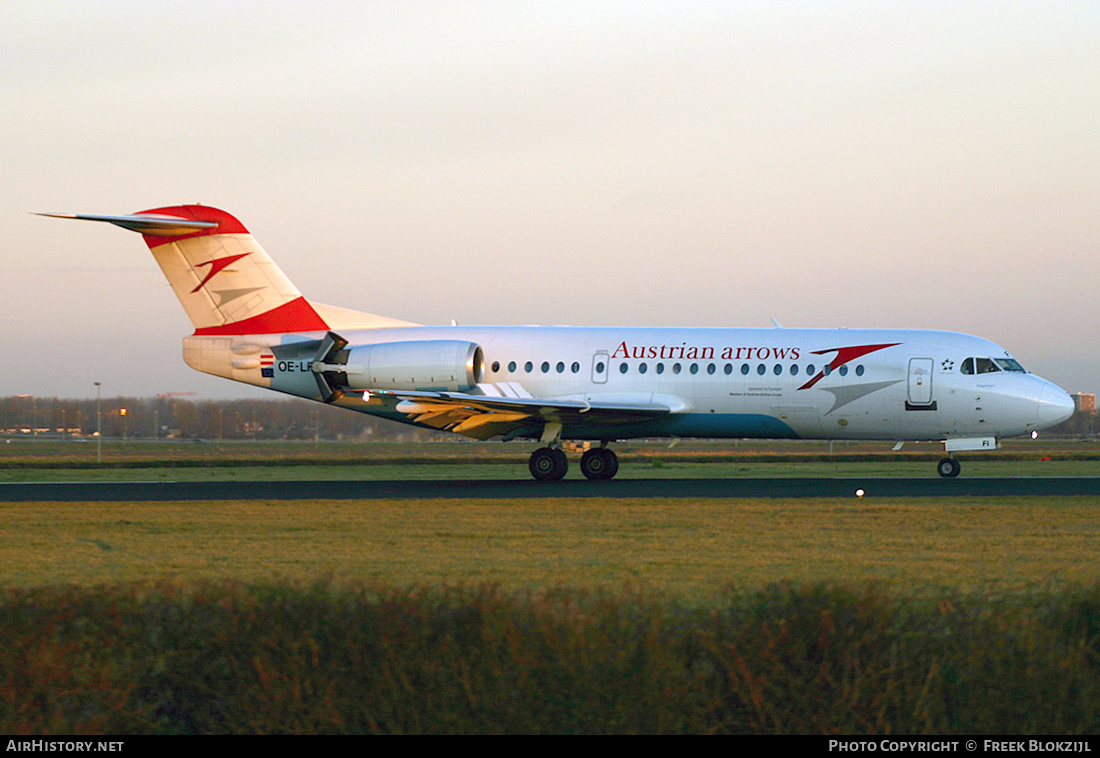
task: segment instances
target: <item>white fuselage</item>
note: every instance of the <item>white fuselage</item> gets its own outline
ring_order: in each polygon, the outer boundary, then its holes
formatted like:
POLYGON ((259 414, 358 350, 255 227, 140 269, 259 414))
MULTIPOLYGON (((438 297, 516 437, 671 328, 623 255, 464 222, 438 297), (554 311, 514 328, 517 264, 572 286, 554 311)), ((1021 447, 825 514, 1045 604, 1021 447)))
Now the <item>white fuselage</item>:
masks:
MULTIPOLYGON (((914 330, 561 327, 386 327, 340 333, 352 345, 439 340, 469 341, 483 348, 484 367, 479 384, 467 392, 474 395, 598 403, 659 404, 672 409, 664 417, 609 427, 582 422, 567 424, 560 434, 565 439, 621 439, 644 436, 918 440, 999 438, 1026 434, 1058 424, 1072 414, 1072 400, 1056 385, 1022 370, 1003 348, 987 340, 959 333, 914 330)), ((319 399, 310 369, 311 349, 322 333, 186 338, 187 362, 199 370, 308 398, 319 399), (273 347, 276 355, 260 365, 238 357, 254 351, 241 346, 273 347)), ((390 405, 358 394, 337 399, 339 406, 401 421, 411 420, 390 405)), ((538 437, 538 427, 508 435, 538 437)))
MULTIPOLYGON (((196 330, 184 340, 184 359, 196 370, 369 414, 480 439, 534 438, 545 446, 532 453, 528 466, 536 480, 559 480, 569 468, 562 440, 600 441, 580 458, 582 473, 589 479, 610 479, 619 467, 608 443, 616 438, 665 437, 944 440, 946 453, 997 447, 997 439, 1042 430, 1070 418, 1074 402, 1058 387, 1025 371, 1002 347, 983 339, 949 332, 892 330, 510 327, 426 327, 374 314, 329 306, 304 298, 238 219, 221 209, 184 204, 124 215, 43 214, 106 223, 141 234, 196 330)), ((959 473, 958 462, 947 457, 936 466, 943 477, 959 473)))

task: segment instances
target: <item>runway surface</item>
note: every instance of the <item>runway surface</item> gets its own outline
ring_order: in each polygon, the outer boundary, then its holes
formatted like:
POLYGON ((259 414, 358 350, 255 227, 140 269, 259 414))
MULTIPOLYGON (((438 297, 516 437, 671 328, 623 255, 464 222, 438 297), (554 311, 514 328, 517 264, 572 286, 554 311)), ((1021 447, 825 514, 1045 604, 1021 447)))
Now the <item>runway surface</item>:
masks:
POLYGON ((849 478, 657 479, 627 479, 598 482, 577 479, 542 483, 532 480, 326 481, 184 482, 0 483, 0 502, 63 502, 86 501, 117 502, 154 501, 352 499, 356 500, 453 498, 458 499, 539 499, 599 497, 612 498, 673 498, 706 499, 755 497, 782 498, 856 497, 859 489, 865 498, 997 496, 1057 497, 1062 496, 1100 496, 1100 477, 906 478, 849 478))

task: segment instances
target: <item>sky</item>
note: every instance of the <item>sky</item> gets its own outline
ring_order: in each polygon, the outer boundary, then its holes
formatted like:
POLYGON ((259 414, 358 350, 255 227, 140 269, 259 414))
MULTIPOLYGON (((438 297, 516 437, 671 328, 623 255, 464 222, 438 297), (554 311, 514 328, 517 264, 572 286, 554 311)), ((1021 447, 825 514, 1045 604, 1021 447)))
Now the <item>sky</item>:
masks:
POLYGON ((1100 392, 1100 54, 1100 4, 1094 2, 669 1, 539 2, 230 2, 4 0, 0 5, 0 289, 0 330, 9 358, 0 378, 0 395, 91 397, 99 380, 105 396, 192 392, 201 398, 268 397, 263 391, 192 371, 181 360, 181 341, 191 327, 139 236, 110 226, 42 218, 32 212, 119 213, 200 201, 238 216, 306 297, 420 323, 724 326, 935 328, 976 334, 1002 344, 1028 368, 1071 391, 1100 392))

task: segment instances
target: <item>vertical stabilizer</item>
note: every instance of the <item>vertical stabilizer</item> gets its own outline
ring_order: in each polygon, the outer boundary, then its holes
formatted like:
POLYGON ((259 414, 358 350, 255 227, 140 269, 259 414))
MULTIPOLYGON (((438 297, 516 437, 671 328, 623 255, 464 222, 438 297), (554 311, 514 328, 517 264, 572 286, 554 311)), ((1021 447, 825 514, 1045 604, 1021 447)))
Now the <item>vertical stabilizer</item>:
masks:
POLYGON ((206 206, 175 206, 139 212, 137 216, 172 217, 213 223, 217 226, 179 234, 173 229, 141 231, 145 240, 199 335, 288 332, 324 330, 329 327, 272 260, 239 220, 226 212, 206 206))
POLYGON ((412 325, 407 322, 309 302, 293 285, 239 220, 227 212, 209 206, 185 205, 152 209, 125 216, 74 214, 40 214, 50 216, 108 222, 141 234, 195 328, 195 335, 227 335, 322 331, 330 329, 365 328, 412 325))

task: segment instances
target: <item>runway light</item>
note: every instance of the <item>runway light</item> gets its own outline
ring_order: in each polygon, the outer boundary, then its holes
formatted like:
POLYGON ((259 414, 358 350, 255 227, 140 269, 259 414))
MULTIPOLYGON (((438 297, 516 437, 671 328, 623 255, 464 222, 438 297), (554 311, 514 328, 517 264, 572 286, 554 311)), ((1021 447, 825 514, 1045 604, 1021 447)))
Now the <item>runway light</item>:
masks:
POLYGON ((861 498, 862 497, 863 497, 865 493, 863 489, 857 489, 855 492, 856 496, 861 498))

